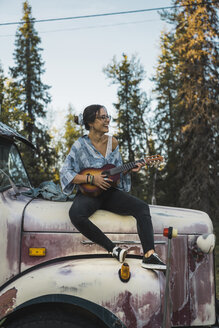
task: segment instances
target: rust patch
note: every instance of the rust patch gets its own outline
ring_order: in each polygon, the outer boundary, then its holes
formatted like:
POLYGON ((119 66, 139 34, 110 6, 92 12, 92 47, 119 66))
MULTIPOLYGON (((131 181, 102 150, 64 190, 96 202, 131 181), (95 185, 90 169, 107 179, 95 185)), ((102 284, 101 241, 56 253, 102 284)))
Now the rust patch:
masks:
POLYGON ((174 323, 174 325, 179 326, 177 325, 184 326, 188 326, 191 322, 190 316, 191 312, 190 307, 190 299, 188 299, 185 303, 182 308, 178 309, 174 312, 173 311, 172 318, 172 323, 174 323))
POLYGON ((128 291, 126 291, 122 299, 122 308, 124 312, 126 319, 128 327, 137 327, 137 320, 135 312, 131 303, 131 298, 132 294, 128 291))
POLYGON ((8 241, 7 248, 7 261, 10 269, 10 273, 15 274, 19 273, 19 260, 20 248, 17 246, 20 245, 20 220, 21 216, 20 213, 13 223, 8 220, 7 225, 7 237, 8 241))
POLYGON ((135 294, 133 295, 130 291, 126 290, 126 291, 119 293, 117 297, 111 302, 102 302, 101 306, 103 306, 112 312, 129 328, 160 328, 162 323, 162 300, 159 296, 154 294, 150 291, 146 293, 139 296, 135 294))
POLYGON ((0 296, 0 318, 2 318, 13 311, 14 305, 16 300, 17 290, 15 287, 6 292, 0 296))

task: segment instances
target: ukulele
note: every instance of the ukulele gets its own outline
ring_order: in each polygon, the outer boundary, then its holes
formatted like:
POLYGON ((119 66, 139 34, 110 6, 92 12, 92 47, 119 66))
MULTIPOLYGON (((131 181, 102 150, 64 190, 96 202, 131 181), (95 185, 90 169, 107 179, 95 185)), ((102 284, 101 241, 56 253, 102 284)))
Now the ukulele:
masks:
MULTIPOLYGON (((109 178, 114 181, 110 182, 109 183, 113 186, 115 186, 117 182, 120 178, 120 173, 131 170, 131 169, 135 168, 137 163, 141 163, 150 166, 157 166, 163 161, 163 157, 160 155, 152 155, 136 161, 127 163, 117 167, 115 165, 111 164, 107 164, 105 165, 101 168, 87 168, 82 170, 79 174, 84 175, 94 175, 98 173, 106 176, 106 178, 109 178)), ((104 190, 94 185, 86 184, 88 183, 84 183, 79 185, 79 187, 82 193, 90 196, 95 197, 101 194, 104 190)))

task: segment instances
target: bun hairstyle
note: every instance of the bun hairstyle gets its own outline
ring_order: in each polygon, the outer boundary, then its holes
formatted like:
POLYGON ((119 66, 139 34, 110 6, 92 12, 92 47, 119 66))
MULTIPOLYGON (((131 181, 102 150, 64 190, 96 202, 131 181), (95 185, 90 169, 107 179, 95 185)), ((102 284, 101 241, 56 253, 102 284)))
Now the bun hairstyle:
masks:
POLYGON ((79 114, 79 115, 74 117, 74 122, 77 124, 81 125, 85 125, 86 130, 90 130, 90 128, 89 123, 93 123, 95 121, 96 117, 96 113, 99 113, 101 108, 106 108, 102 105, 95 104, 93 105, 88 106, 84 109, 83 114, 79 114))
POLYGON ((74 118, 74 122, 79 125, 83 125, 83 115, 81 114, 80 113, 77 117, 75 114, 74 118))

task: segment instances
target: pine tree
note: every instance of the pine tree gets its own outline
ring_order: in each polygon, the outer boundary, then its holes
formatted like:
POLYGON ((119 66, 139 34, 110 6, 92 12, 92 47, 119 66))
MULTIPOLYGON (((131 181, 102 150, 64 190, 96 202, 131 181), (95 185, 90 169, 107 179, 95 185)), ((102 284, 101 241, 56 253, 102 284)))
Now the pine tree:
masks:
POLYGON ((58 153, 58 157, 57 159, 60 167, 62 165, 65 158, 69 152, 74 142, 81 136, 82 136, 83 132, 82 128, 79 128, 74 121, 75 112, 74 108, 70 105, 69 105, 67 113, 65 120, 64 129, 59 135, 58 137, 58 141, 55 146, 56 150, 57 155, 58 153))
POLYGON ((19 85, 23 90, 20 97, 21 101, 20 110, 25 113, 28 119, 23 122, 23 131, 21 131, 36 147, 36 152, 33 153, 30 149, 23 148, 24 160, 29 169, 33 184, 35 185, 44 180, 53 178, 51 169, 53 162, 54 151, 49 147, 51 139, 44 122, 46 118, 46 107, 51 100, 51 99, 48 93, 49 86, 42 83, 42 75, 45 71, 43 68, 44 64, 40 54, 42 50, 39 46, 41 41, 34 27, 34 17, 32 19, 31 8, 26 0, 23 5, 23 10, 24 14, 22 20, 23 21, 16 34, 14 57, 15 65, 14 67, 10 69, 12 77, 18 87, 19 85))
MULTIPOLYGON (((130 60, 124 53, 122 59, 119 63, 114 56, 112 63, 108 65, 104 68, 104 72, 111 81, 112 84, 117 84, 118 86, 117 94, 118 100, 114 105, 117 111, 118 115, 115 121, 118 127, 118 132, 117 136, 120 146, 123 160, 131 162, 138 158, 142 158, 146 154, 146 150, 148 150, 148 139, 145 116, 149 103, 145 92, 141 90, 140 85, 145 76, 144 70, 138 59, 133 55, 130 60)), ((142 198, 144 197, 143 186, 143 180, 141 174, 133 174, 132 181, 133 179, 132 193, 142 198)))
POLYGON ((197 5, 197 1, 181 1, 186 7, 177 14, 178 25, 176 30, 177 38, 175 44, 179 54, 179 68, 181 84, 181 88, 178 92, 178 96, 184 108, 185 125, 182 127, 181 150, 183 157, 179 169, 181 181, 183 182, 181 186, 179 204, 185 206, 201 209, 214 216, 216 210, 218 212, 218 200, 216 195, 218 188, 218 154, 219 148, 218 139, 219 117, 219 110, 217 98, 217 91, 219 87, 218 80, 218 51, 214 41, 218 38, 218 22, 215 5, 210 2, 204 3, 197 5))
POLYGON ((160 195, 158 202, 165 205, 175 205, 178 199, 177 178, 177 165, 179 153, 178 144, 178 138, 180 133, 182 116, 180 114, 180 107, 177 101, 177 91, 180 87, 180 83, 177 74, 177 54, 174 49, 175 34, 173 33, 162 31, 160 39, 160 45, 161 53, 159 57, 155 75, 152 79, 155 85, 153 92, 156 94, 157 106, 155 109, 154 126, 153 130, 157 138, 157 142, 159 146, 159 152, 167 159, 165 167, 162 171, 163 179, 160 179, 159 185, 160 195))
POLYGON ((177 62, 176 71, 180 83, 177 87, 177 97, 178 109, 181 116, 181 128, 179 137, 178 138, 180 155, 180 160, 177 165, 178 175, 178 180, 179 198, 178 205, 193 208, 204 210, 213 217, 219 212, 218 200, 219 158, 219 141, 218 137, 219 123, 219 112, 217 90, 219 89, 218 76, 218 52, 216 40, 218 39, 218 20, 216 9, 219 5, 218 3, 209 1, 203 2, 195 0, 172 1, 174 5, 182 5, 181 7, 177 7, 171 15, 166 15, 167 19, 175 25, 175 31, 174 50, 177 54, 177 62))
POLYGON ((78 127, 74 121, 75 111, 71 104, 69 105, 65 119, 64 129, 60 130, 53 129, 54 139, 53 137, 53 142, 56 155, 55 159, 54 160, 55 165, 53 166, 55 167, 53 181, 59 183, 60 179, 59 173, 61 166, 62 168, 63 163, 73 144, 79 137, 83 135, 83 129, 82 127, 78 127))
POLYGON ((0 64, 0 121, 10 126, 15 129, 20 130, 21 126, 20 122, 23 121, 28 120, 27 115, 19 109, 21 102, 21 101, 20 97, 22 92, 22 88, 21 87, 14 84, 13 80, 10 79, 5 76, 2 68, 0 64))
MULTIPOLYGON (((183 133, 181 148, 184 155, 184 160, 180 168, 182 173, 183 184, 180 191, 181 196, 179 200, 181 206, 189 205, 189 207, 202 209, 210 214, 215 214, 213 209, 219 210, 217 194, 218 186, 219 145, 218 140, 219 118, 219 110, 217 92, 219 88, 218 77, 218 51, 214 41, 218 38, 218 22, 215 5, 209 2, 196 6, 190 6, 184 9, 178 16, 181 23, 178 28, 180 37, 177 39, 176 46, 178 49, 180 58, 179 65, 179 69, 181 73, 182 88, 179 92, 179 97, 184 106, 186 117, 186 121, 182 131, 183 133)), ((188 4, 188 1, 183 1, 183 4, 188 4)), ((192 4, 197 4, 194 0, 192 4)))
MULTIPOLYGON (((0 62, 0 115, 2 115, 2 107, 4 95, 4 86, 5 80, 4 73, 0 62)), ((2 122, 2 118, 1 116, 1 120, 2 122)))
POLYGON ((66 156, 69 152, 73 143, 83 134, 82 130, 83 132, 82 128, 80 129, 74 122, 75 111, 71 105, 70 106, 69 104, 68 111, 64 128, 65 132, 63 137, 64 137, 65 142, 64 143, 65 149, 64 153, 66 156))

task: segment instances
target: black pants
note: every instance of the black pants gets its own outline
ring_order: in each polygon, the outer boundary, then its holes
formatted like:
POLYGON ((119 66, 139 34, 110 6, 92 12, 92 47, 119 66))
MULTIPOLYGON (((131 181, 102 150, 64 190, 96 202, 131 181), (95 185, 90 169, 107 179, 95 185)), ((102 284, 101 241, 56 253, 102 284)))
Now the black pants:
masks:
POLYGON ((74 201, 69 211, 70 218, 74 226, 86 237, 90 240, 106 249, 110 253, 115 246, 115 245, 101 230, 88 219, 96 210, 101 209, 122 215, 130 215, 136 218, 138 235, 141 241, 144 253, 151 249, 154 249, 154 239, 153 230, 149 208, 147 204, 141 200, 127 193, 114 188, 111 188, 104 192, 99 196, 94 198, 84 195, 79 191, 75 197, 74 201))

